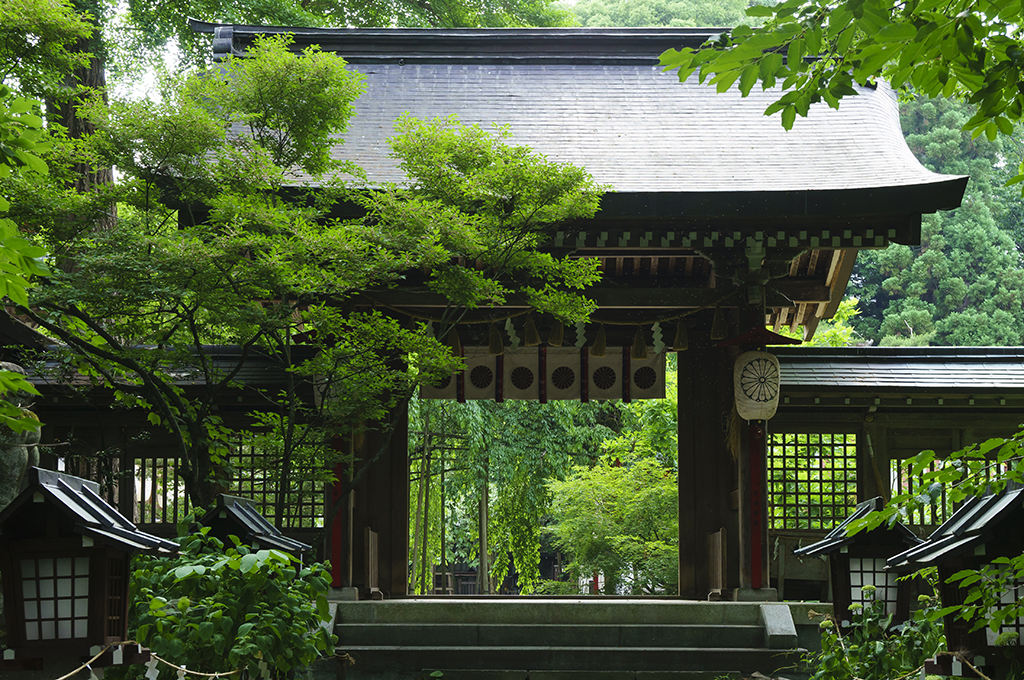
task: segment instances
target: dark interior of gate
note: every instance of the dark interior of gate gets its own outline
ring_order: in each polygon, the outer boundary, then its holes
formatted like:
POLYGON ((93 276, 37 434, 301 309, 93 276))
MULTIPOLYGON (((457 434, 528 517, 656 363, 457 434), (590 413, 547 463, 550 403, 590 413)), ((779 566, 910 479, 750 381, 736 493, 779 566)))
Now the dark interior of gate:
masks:
MULTIPOLYGON (((936 175, 920 166, 902 140, 894 94, 883 85, 862 89, 837 111, 818 105, 789 132, 763 113, 773 93, 723 93, 661 72, 656 59, 665 48, 700 44, 710 33, 701 29, 591 29, 417 30, 284 29, 196 24, 197 30, 215 33, 215 52, 242 54, 258 32, 292 32, 297 50, 313 43, 339 54, 366 76, 368 88, 337 154, 362 166, 376 183, 403 179, 386 150, 393 120, 406 111, 418 117, 456 116, 464 123, 509 125, 514 139, 555 160, 579 164, 610 188, 595 219, 559 227, 548 244, 554 253, 600 259, 603 279, 588 293, 600 307, 588 324, 566 328, 562 346, 524 347, 519 320, 504 328, 505 355, 486 353, 488 324, 468 323, 459 329, 469 369, 427 396, 457 399, 593 399, 658 397, 665 390, 661 363, 681 322, 688 330, 688 348, 678 353, 680 596, 704 600, 715 590, 725 599, 776 586, 779 597, 820 598, 820 564, 794 559, 788 551, 824 534, 860 500, 887 493, 901 478, 899 462, 925 447, 947 452, 1014 427, 1024 401, 1024 355, 1013 350, 772 349, 782 363, 779 411, 756 435, 745 426, 730 440, 734 361, 744 347, 710 339, 716 307, 727 324, 727 340, 757 327, 802 329, 806 338, 838 308, 859 249, 919 243, 921 215, 958 206, 967 178, 936 175), (812 448, 833 460, 835 491, 785 486, 785 474, 812 448), (629 350, 639 330, 648 341, 648 359, 634 361, 629 350), (608 339, 606 356, 591 356, 590 348, 603 324, 608 339), (644 387, 632 379, 643 364, 662 377, 644 387), (493 381, 477 387, 470 374, 475 366, 490 368, 493 381), (603 366, 619 375, 615 385, 604 388, 594 373, 603 366), (511 378, 515 367, 531 370, 537 378, 524 387, 511 378), (567 386, 552 376, 559 367, 571 368, 577 379, 567 386)), ((371 585, 395 598, 407 592, 409 555, 409 462, 404 414, 393 414, 399 426, 384 455, 363 479, 335 526, 327 555, 337 570, 337 583, 369 596, 371 585)), ((147 428, 144 418, 76 403, 52 385, 40 385, 44 444, 67 442, 72 431, 85 447, 121 450, 112 467, 142 474, 142 484, 109 486, 121 511, 155 534, 171 535, 185 498, 175 489, 175 453, 134 435, 147 428)), ((411 286, 367 294, 361 304, 428 319, 445 301, 411 286)), ((313 483, 284 532, 303 541, 317 532, 325 497, 313 483)), ((258 480, 240 479, 235 493, 272 508, 258 480)), ((271 385, 275 377, 254 363, 240 381, 271 385)), ((233 395, 224 412, 241 417, 254 406, 233 395)), ((383 442, 371 432, 355 452, 368 458, 383 442)), ((510 316, 528 309, 512 301, 500 311, 510 316)), ((943 518, 928 516, 914 522, 923 530, 943 518)), ((537 318, 542 338, 553 320, 537 318)), ((256 455, 240 444, 236 456, 256 455)))

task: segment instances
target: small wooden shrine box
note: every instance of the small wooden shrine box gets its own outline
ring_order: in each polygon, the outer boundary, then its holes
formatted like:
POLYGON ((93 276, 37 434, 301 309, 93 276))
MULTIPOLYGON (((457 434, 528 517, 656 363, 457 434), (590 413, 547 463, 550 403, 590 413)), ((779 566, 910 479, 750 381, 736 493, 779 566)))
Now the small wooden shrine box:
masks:
POLYGON ((8 642, 3 663, 11 667, 31 667, 21 662, 55 655, 86 656, 92 647, 126 640, 130 557, 134 553, 145 552, 170 555, 177 553, 177 544, 142 532, 101 497, 96 483, 69 475, 33 467, 28 471, 28 486, 0 514, 0 571, 3 583, 8 642))

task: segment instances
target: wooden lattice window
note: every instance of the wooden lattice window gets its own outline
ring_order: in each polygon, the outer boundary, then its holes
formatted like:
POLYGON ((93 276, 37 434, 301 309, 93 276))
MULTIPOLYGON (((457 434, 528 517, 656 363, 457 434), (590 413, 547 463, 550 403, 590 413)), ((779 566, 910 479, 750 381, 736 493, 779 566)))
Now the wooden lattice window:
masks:
POLYGON ((134 461, 136 479, 134 521, 139 523, 172 524, 182 521, 189 512, 190 507, 184 484, 177 471, 178 463, 177 458, 159 457, 142 458, 137 457, 134 461))
POLYGON ((890 613, 895 613, 897 604, 897 574, 885 570, 886 564, 886 558, 856 557, 850 557, 850 569, 851 603, 859 603, 866 607, 873 600, 885 603, 885 612, 890 613), (864 597, 863 586, 876 586, 873 598, 864 597))
MULTIPOLYGON (((257 447, 243 443, 232 449, 231 462, 236 472, 232 493, 250 500, 271 523, 278 524, 275 520, 275 504, 278 492, 280 472, 280 459, 278 455, 266 452, 257 447)), ((282 528, 311 528, 323 526, 324 506, 324 485, 327 481, 327 471, 321 466, 305 465, 300 455, 293 462, 291 478, 286 494, 286 516, 282 528)))
MULTIPOLYGON (((947 497, 947 488, 943 485, 935 502, 921 506, 907 513, 906 517, 901 517, 901 521, 908 526, 934 528, 946 521, 954 510, 952 501, 947 497)), ((909 494, 918 495, 926 491, 915 478, 910 475, 912 464, 909 460, 890 460, 890 484, 893 495, 902 494, 909 494)), ((928 466, 926 471, 934 471, 941 465, 941 461, 934 461, 928 466)))
POLYGON ((107 585, 106 636, 107 642, 120 641, 125 633, 127 627, 125 618, 127 610, 126 596, 128 592, 127 580, 128 562, 128 557, 115 557, 108 560, 107 585))
POLYGON ((42 557, 21 559, 20 570, 26 641, 86 638, 88 634, 89 604, 89 557, 42 557))
MULTIPOLYGON (((179 522, 188 514, 190 507, 183 482, 177 472, 178 460, 172 457, 135 458, 136 486, 135 521, 141 523, 162 523, 173 524, 179 522)), ((277 524, 274 518, 280 475, 280 456, 266 452, 258 447, 242 442, 233 447, 230 454, 230 467, 235 472, 229 487, 229 493, 249 499, 271 523, 277 524)), ((293 468, 286 500, 286 519, 282 528, 311 528, 323 526, 324 504, 324 485, 328 480, 329 471, 323 467, 322 461, 306 460, 300 454, 293 462, 293 468)))
POLYGON ((768 480, 769 527, 774 530, 830 530, 847 516, 857 505, 857 436, 852 433, 771 433, 769 437, 767 466, 768 480))

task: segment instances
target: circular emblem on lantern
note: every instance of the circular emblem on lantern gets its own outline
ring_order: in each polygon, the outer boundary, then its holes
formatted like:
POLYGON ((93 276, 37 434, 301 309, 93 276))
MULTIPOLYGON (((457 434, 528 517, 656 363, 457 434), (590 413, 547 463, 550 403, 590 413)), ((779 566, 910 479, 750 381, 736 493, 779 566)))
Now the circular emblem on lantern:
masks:
POLYGON ((755 351, 742 354, 737 358, 734 370, 734 393, 737 411, 741 418, 748 420, 766 420, 774 416, 778 406, 780 383, 779 361, 775 356, 766 352, 755 351))

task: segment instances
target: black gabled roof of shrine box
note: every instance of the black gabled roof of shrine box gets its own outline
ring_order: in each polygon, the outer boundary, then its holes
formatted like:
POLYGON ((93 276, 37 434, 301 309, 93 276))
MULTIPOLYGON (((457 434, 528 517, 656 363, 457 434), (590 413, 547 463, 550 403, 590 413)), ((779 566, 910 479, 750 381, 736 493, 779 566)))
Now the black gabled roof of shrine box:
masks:
POLYGON ((803 390, 818 391, 824 388, 840 388, 844 391, 893 391, 908 392, 919 391, 952 393, 995 392, 1008 395, 1024 393, 1024 347, 924 347, 902 348, 872 347, 852 348, 773 347, 769 350, 779 358, 782 387, 788 392, 803 390))
POLYGON ((272 548, 287 552, 298 557, 312 552, 312 546, 292 539, 284 535, 261 514, 249 499, 225 494, 219 494, 216 505, 198 519, 198 525, 211 527, 211 534, 228 543, 228 535, 236 535, 245 545, 257 545, 261 548, 272 548))
POLYGON ((886 503, 882 497, 875 497, 858 504, 848 517, 818 542, 794 550, 793 554, 802 557, 810 557, 829 554, 858 542, 871 542, 913 546, 921 543, 921 539, 916 536, 904 525, 898 522, 891 527, 883 525, 869 531, 866 530, 853 535, 848 535, 848 528, 855 521, 865 518, 869 513, 882 509, 886 503))
POLYGON ((32 467, 27 472, 28 485, 0 514, 0 539, 48 538, 38 532, 38 522, 31 521, 31 516, 40 517, 38 504, 42 503, 54 510, 62 517, 72 533, 90 538, 100 544, 131 552, 143 552, 170 555, 178 552, 178 544, 141 531, 99 495, 99 485, 94 482, 63 473, 32 467))
POLYGON ((579 164, 613 192, 605 197, 599 217, 740 218, 805 215, 911 215, 958 207, 968 178, 934 174, 923 167, 907 147, 900 128, 895 94, 886 86, 857 88, 860 95, 844 99, 838 111, 819 103, 787 133, 777 117, 762 114, 780 92, 755 89, 744 99, 735 89, 721 95, 692 78, 681 85, 674 73, 663 73, 657 58, 667 48, 695 47, 720 29, 320 29, 211 24, 192 20, 193 30, 214 34, 214 57, 243 53, 257 34, 291 33, 297 50, 313 43, 342 56, 366 78, 366 93, 355 102, 356 115, 333 153, 364 168, 372 186, 406 179, 386 145, 396 118, 407 112, 422 119, 456 115, 463 124, 508 125, 516 143, 525 144, 552 160, 579 164))
POLYGON ((1018 539, 1024 530, 1024 512, 1021 508, 1024 501, 1024 489, 1007 487, 1001 493, 968 498, 949 519, 941 525, 920 545, 889 558, 887 562, 888 568, 901 572, 906 572, 937 565, 965 554, 973 554, 976 548, 990 541, 1007 542, 1003 532, 1010 531, 1016 532, 1018 539))

